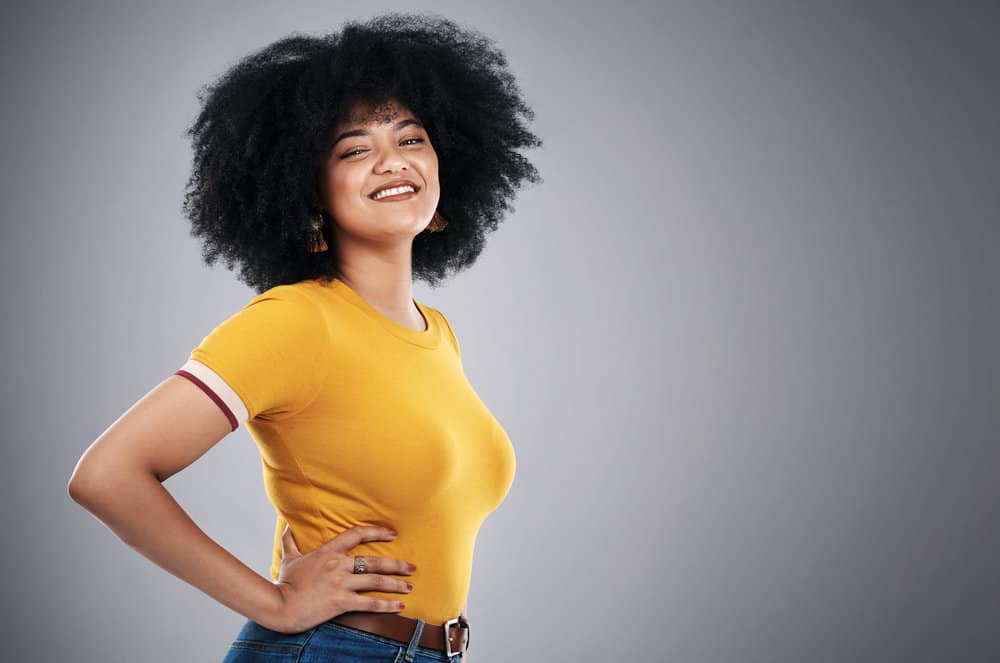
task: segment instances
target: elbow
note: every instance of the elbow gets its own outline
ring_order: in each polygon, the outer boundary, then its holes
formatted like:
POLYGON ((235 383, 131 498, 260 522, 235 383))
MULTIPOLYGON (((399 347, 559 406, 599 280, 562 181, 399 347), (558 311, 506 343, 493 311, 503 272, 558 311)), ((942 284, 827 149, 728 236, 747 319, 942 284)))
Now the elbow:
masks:
POLYGON ((125 543, 132 546, 137 539, 140 530, 136 524, 136 512, 142 509, 148 494, 144 492, 148 486, 142 473, 135 473, 117 463, 110 465, 81 461, 67 483, 67 493, 71 499, 108 528, 125 543))
POLYGON ((120 458, 111 458, 106 454, 95 454, 91 452, 86 454, 81 458, 68 481, 66 490, 70 499, 96 515, 121 502, 123 495, 131 495, 137 481, 144 482, 148 479, 162 484, 161 479, 152 472, 142 469, 120 458))
POLYGON ((84 471, 78 466, 71 476, 67 484, 67 494, 73 501, 83 506, 92 503, 99 482, 87 472, 84 471))
POLYGON ((75 502, 89 509, 96 503, 100 501, 121 482, 119 473, 85 456, 77 465, 67 484, 67 495, 75 502))
POLYGON ((82 495, 80 482, 75 472, 74 473, 67 484, 67 493, 70 499, 77 503, 81 503, 82 495))

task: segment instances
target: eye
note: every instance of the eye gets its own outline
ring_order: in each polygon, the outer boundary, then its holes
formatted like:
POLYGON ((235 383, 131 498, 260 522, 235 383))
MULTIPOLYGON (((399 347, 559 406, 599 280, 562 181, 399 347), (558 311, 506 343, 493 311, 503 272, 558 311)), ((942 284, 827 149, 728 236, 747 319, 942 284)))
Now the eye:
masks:
MULTIPOLYGON (((363 152, 367 150, 360 148, 350 151, 341 155, 341 159, 347 158, 356 154, 363 152)), ((409 144, 410 141, 415 141, 418 143, 423 143, 426 141, 422 138, 418 137, 411 137, 400 142, 403 144, 409 144)))

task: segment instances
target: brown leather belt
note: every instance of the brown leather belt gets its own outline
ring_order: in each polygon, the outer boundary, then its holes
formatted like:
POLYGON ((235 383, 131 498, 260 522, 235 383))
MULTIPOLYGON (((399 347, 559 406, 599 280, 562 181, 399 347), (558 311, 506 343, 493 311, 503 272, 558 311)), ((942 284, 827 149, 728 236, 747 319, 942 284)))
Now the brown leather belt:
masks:
MULTIPOLYGON (((385 613, 358 611, 353 611, 337 615, 329 621, 383 636, 396 641, 403 645, 409 645, 418 620, 393 613, 385 613)), ((426 623, 417 645, 443 651, 448 657, 460 653, 464 654, 468 646, 471 630, 468 622, 462 615, 441 624, 426 623), (447 641, 445 637, 446 631, 448 635, 447 641)))

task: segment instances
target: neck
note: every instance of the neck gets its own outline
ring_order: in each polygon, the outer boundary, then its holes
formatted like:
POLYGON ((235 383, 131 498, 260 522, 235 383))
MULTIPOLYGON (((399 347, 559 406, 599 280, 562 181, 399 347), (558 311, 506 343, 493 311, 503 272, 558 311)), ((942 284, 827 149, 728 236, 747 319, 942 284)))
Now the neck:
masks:
POLYGON ((413 303, 412 271, 410 246, 388 253, 383 246, 378 252, 352 251, 339 257, 339 264, 340 279, 376 309, 386 314, 407 317, 413 314, 420 315, 413 303))

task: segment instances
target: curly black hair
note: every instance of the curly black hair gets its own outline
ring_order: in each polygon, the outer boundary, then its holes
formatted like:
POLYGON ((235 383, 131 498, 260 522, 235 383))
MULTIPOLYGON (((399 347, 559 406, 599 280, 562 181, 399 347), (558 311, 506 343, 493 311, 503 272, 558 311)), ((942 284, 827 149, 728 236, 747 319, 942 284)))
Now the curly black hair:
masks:
POLYGON ((318 176, 333 147, 333 130, 358 102, 376 108, 395 98, 423 123, 438 157, 441 192, 438 209, 448 224, 443 232, 419 233, 412 242, 412 276, 434 287, 449 274, 471 266, 484 248, 487 232, 495 231, 505 212, 514 211, 510 201, 523 182, 541 183, 539 171, 516 149, 543 145, 524 123, 535 118, 508 68, 506 57, 487 36, 435 14, 386 13, 363 22, 345 21, 340 31, 317 37, 294 32, 240 60, 216 80, 199 89, 200 114, 184 134, 192 140, 194 153, 192 173, 185 190, 183 212, 192 224, 191 235, 202 239, 203 262, 210 267, 221 256, 230 271, 239 262, 238 279, 260 293, 278 285, 339 276, 333 250, 314 254, 307 250, 310 217, 320 208, 318 176))

